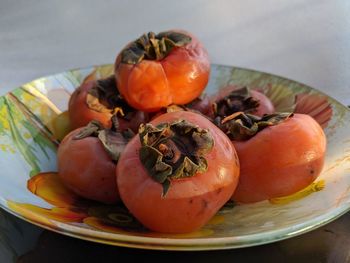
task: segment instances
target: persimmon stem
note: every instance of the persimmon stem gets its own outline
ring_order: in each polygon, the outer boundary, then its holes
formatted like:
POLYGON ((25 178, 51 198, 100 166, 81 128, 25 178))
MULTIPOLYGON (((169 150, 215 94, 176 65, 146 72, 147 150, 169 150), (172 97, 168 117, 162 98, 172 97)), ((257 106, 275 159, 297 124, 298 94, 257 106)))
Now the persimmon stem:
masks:
POLYGON ((163 154, 164 158, 168 159, 172 159, 174 155, 174 153, 167 145, 162 143, 163 144, 159 144, 158 148, 161 153, 163 154))
POLYGON ((122 63, 131 64, 137 64, 144 60, 161 60, 167 56, 171 52, 173 48, 177 47, 181 47, 191 42, 191 37, 185 34, 171 31, 166 31, 168 32, 163 32, 156 35, 153 31, 146 34, 144 34, 122 50, 121 55, 121 59, 122 63))
POLYGON ((293 117, 293 113, 282 113, 266 114, 261 117, 250 114, 246 114, 243 112, 236 112, 224 118, 221 122, 216 124, 228 135, 228 137, 232 140, 238 141, 242 141, 247 140, 254 136, 259 132, 269 126, 273 126, 285 121, 290 118, 293 117))
POLYGON ((207 171, 207 163, 204 157, 213 147, 214 141, 209 131, 200 128, 191 123, 183 120, 177 122, 161 124, 157 126, 150 124, 141 125, 139 131, 139 135, 141 143, 141 147, 139 155, 142 163, 152 178, 163 185, 163 195, 165 195, 169 189, 171 180, 180 178, 193 177, 197 172, 201 173, 207 171))
POLYGON ((234 113, 237 112, 253 113, 259 106, 259 101, 250 96, 249 88, 244 87, 232 91, 232 92, 223 98, 217 101, 212 105, 215 117, 219 117, 221 119, 234 113))
POLYGON ((98 112, 115 114, 123 118, 127 118, 127 115, 136 111, 128 105, 128 104, 121 95, 118 90, 116 84, 115 77, 116 76, 112 75, 106 78, 97 80, 95 84, 88 92, 86 99, 86 103, 89 108, 90 109, 98 112))

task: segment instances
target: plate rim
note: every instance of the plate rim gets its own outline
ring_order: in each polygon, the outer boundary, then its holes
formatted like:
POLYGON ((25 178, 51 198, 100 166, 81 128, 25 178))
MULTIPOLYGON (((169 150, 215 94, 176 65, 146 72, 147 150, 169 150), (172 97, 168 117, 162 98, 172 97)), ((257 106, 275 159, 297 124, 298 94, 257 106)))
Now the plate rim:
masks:
MULTIPOLYGON (((0 201, 0 207, 4 210, 20 219, 40 227, 44 229, 68 236, 81 239, 109 245, 115 245, 123 247, 154 250, 177 251, 197 251, 220 250, 243 248, 273 243, 301 235, 323 226, 335 220, 350 211, 350 204, 341 206, 336 214, 329 212, 302 223, 293 226, 294 230, 290 232, 284 228, 276 230, 241 236, 238 239, 242 242, 238 244, 229 241, 238 240, 234 236, 226 237, 194 238, 177 238, 155 237, 150 237, 122 234, 107 232, 102 230, 86 229, 80 227, 49 219, 35 221, 35 220, 21 215, 7 207, 2 206, 4 205, 0 201), (111 238, 103 238, 100 236, 97 237, 93 235, 85 234, 82 232, 90 232, 103 233, 107 236, 111 236, 111 238), (246 239, 251 239, 253 236, 261 241, 254 243, 248 242, 246 243, 241 241, 246 239), (44 222, 48 220, 55 222, 55 228, 44 222), (261 236, 269 236, 274 234, 274 238, 258 238, 261 236), (131 240, 119 239, 114 237, 127 237, 131 240), (75 229, 81 231, 73 231, 69 229, 75 229), (66 229, 59 226, 68 226, 66 229), (313 224, 310 222, 318 222, 313 224), (312 224, 308 227, 306 226, 312 224)), ((41 215, 39 218, 43 218, 41 215)))
MULTIPOLYGON (((335 102, 349 111, 350 111, 350 104, 349 106, 344 104, 337 99, 326 93, 325 92, 318 89, 314 88, 310 85, 303 83, 304 82, 294 80, 288 77, 286 77, 266 71, 259 70, 251 68, 248 68, 240 66, 236 66, 224 64, 215 63, 211 63, 210 66, 224 67, 229 68, 234 68, 247 71, 261 73, 275 77, 299 84, 306 87, 316 91, 321 94, 331 99, 335 102)), ((42 75, 44 76, 37 77, 27 82, 25 82, 14 88, 2 95, 0 95, 0 97, 6 96, 8 94, 13 92, 18 89, 20 89, 24 85, 41 79, 50 77, 63 74, 69 72, 75 71, 92 69, 98 67, 112 66, 115 64, 109 63, 106 63, 102 64, 93 64, 81 67, 77 67, 69 69, 54 73, 48 74, 42 75)))

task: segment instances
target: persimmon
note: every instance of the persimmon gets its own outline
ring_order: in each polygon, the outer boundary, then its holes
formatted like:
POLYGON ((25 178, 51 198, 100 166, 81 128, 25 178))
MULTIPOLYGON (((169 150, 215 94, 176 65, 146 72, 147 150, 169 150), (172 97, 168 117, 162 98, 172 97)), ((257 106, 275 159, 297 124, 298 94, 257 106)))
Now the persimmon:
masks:
POLYGON ((236 86, 232 85, 228 85, 215 94, 210 97, 211 104, 213 105, 213 118, 220 117, 221 119, 232 114, 236 112, 243 112, 253 114, 258 116, 262 116, 265 114, 271 114, 275 112, 274 106, 269 98, 261 92, 259 90, 249 89, 246 87, 240 88, 236 86))
POLYGON ((171 30, 157 34, 150 32, 130 43, 118 54, 115 64, 115 74, 118 88, 121 94, 132 107, 143 111, 152 112, 157 111, 172 104, 178 104, 182 105, 188 103, 198 97, 202 92, 208 82, 210 70, 210 64, 208 54, 204 47, 197 38, 188 32, 177 30, 171 30))
POLYGON ((211 112, 211 110, 209 98, 206 94, 202 94, 202 95, 189 103, 188 103, 184 105, 176 105, 174 104, 160 110, 156 112, 149 114, 150 118, 150 120, 152 120, 156 118, 165 113, 169 113, 179 111, 189 111, 200 114, 211 120, 210 116, 211 112))
POLYGON ((323 167, 326 148, 326 137, 321 127, 312 117, 302 114, 289 114, 284 113, 267 115, 261 117, 240 113, 236 113, 224 119, 223 123, 226 128, 226 132, 232 140, 240 160, 241 168, 240 180, 236 190, 233 196, 234 200, 240 203, 250 203, 292 194, 304 188, 312 183, 320 174, 323 167))
POLYGON ((121 199, 132 214, 145 226, 154 231, 170 233, 181 233, 190 232, 198 229, 208 222, 213 215, 230 199, 236 187, 239 176, 239 162, 234 148, 228 137, 207 119, 196 113, 184 111, 163 114, 148 124, 141 125, 138 136, 136 136, 130 141, 121 155, 117 167, 117 183, 121 199))
POLYGON ((189 103, 188 102, 185 106, 184 104, 185 109, 202 114, 202 115, 207 116, 210 114, 211 110, 211 105, 209 96, 205 95, 207 94, 203 94, 189 103))
POLYGON ((106 129, 97 121, 92 121, 87 126, 76 129, 67 135, 63 140, 59 146, 57 155, 58 173, 64 184, 74 192, 79 195, 85 198, 98 201, 105 203, 114 203, 120 200, 115 177, 116 162, 118 161, 120 153, 124 148, 132 135, 131 131, 129 130, 122 133, 117 131, 117 129, 106 129))
POLYGON ((69 101, 68 111, 71 125, 74 129, 85 126, 92 120, 98 120, 105 128, 111 128, 111 118, 114 114, 118 116, 119 126, 121 130, 125 130, 129 128, 136 132, 137 132, 138 126, 143 122, 147 121, 148 116, 143 112, 136 110, 129 106, 121 96, 116 86, 115 77, 111 76, 105 79, 93 80, 83 82, 81 86, 74 91, 69 101))

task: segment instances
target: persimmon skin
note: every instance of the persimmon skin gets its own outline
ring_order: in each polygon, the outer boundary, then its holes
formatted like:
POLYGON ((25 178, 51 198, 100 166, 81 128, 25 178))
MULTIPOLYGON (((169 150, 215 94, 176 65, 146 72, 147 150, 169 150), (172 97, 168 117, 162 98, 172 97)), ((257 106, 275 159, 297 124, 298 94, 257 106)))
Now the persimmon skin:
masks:
MULTIPOLYGON (((68 109, 70 122, 73 129, 76 129, 80 127, 86 126, 90 121, 95 120, 99 121, 103 126, 110 129, 112 125, 111 120, 112 114, 109 112, 99 112, 89 108, 86 102, 88 93, 95 85, 97 81, 88 81, 85 82, 73 92, 69 101, 69 105, 68 109)), ((135 111, 133 118, 129 121, 118 116, 119 128, 121 130, 125 130, 129 128, 135 132, 137 132, 139 125, 147 120, 147 117, 145 113, 140 111, 135 111)))
POLYGON ((69 101, 68 108, 69 116, 72 127, 74 129, 85 126, 92 120, 98 120, 104 127, 109 128, 111 127, 111 120, 112 114, 108 112, 103 113, 93 110, 89 108, 86 102, 88 92, 93 88, 96 82, 94 81, 88 81, 83 83, 73 92, 69 101))
POLYGON ((253 98, 259 101, 259 105, 254 114, 258 116, 262 116, 265 114, 271 114, 275 112, 275 109, 270 99, 263 94, 263 93, 256 90, 250 90, 250 93, 253 98))
POLYGON ((181 30, 175 30, 173 31, 184 33, 192 37, 191 42, 182 47, 174 47, 167 56, 161 60, 143 60, 137 64, 127 64, 121 62, 121 53, 117 56, 115 64, 115 74, 118 88, 121 94, 131 106, 137 109, 148 112, 154 112, 173 104, 183 105, 195 99, 201 94, 208 82, 210 71, 210 65, 208 53, 198 39, 189 33, 181 30))
POLYGON ((242 203, 251 203, 292 194, 304 188, 313 182, 321 172, 323 167, 326 148, 326 137, 321 127, 312 117, 302 114, 295 114, 291 118, 275 126, 271 126, 266 128, 250 139, 246 141, 233 141, 239 157, 241 166, 241 171, 240 180, 236 190, 233 196, 233 200, 242 203))
POLYGON ((208 170, 204 173, 198 173, 192 177, 188 178, 171 180, 171 185, 165 197, 162 197, 162 185, 153 180, 148 174, 146 170, 140 161, 139 157, 140 141, 138 137, 134 137, 129 143, 121 156, 117 166, 117 182, 121 199, 133 215, 145 226, 153 231, 169 233, 184 233, 193 231, 198 229, 207 223, 210 219, 230 198, 237 185, 239 176, 239 162, 235 150, 227 136, 205 118, 195 113, 182 111, 164 114, 150 122, 155 125, 161 123, 184 119, 203 128, 209 129, 214 139, 214 147, 210 153, 205 156, 208 163, 208 170))
POLYGON ((59 146, 57 155, 58 165, 58 174, 65 185, 78 195, 88 199, 94 200, 109 204, 115 203, 120 200, 118 189, 116 184, 115 173, 116 165, 103 147, 99 139, 95 137, 89 137, 77 140, 72 138, 82 129, 80 128, 73 131, 66 136, 59 146))
MULTIPOLYGON (((265 114, 271 114, 275 112, 275 109, 273 104, 269 98, 261 92, 258 90, 250 89, 249 92, 251 97, 259 101, 259 105, 254 113, 253 111, 252 114, 259 116, 263 116, 265 114)), ((234 85, 229 85, 227 86, 222 88, 219 92, 210 97, 211 104, 212 104, 223 98, 228 95, 233 91, 240 88, 234 85)))
POLYGON ((207 94, 202 94, 200 100, 198 101, 195 100, 195 101, 188 104, 185 106, 192 110, 199 113, 204 115, 208 117, 212 110, 212 107, 209 96, 205 95, 207 94))

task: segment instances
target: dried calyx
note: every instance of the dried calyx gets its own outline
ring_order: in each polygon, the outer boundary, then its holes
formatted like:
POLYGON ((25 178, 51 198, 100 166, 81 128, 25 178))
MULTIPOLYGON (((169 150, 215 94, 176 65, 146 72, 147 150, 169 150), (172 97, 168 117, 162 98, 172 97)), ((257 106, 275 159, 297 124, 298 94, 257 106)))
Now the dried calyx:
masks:
POLYGON ((142 163, 152 178, 157 182, 162 184, 163 188, 163 196, 165 196, 169 188, 172 179, 191 177, 198 173, 204 173, 207 169, 207 162, 204 156, 213 148, 214 142, 212 137, 208 130, 202 129, 195 125, 184 120, 175 122, 162 124, 155 126, 151 124, 141 125, 139 129, 139 135, 141 143, 141 147, 139 155, 142 163))
POLYGON ((251 114, 247 114, 242 112, 237 112, 223 119, 219 126, 228 136, 231 140, 240 141, 248 140, 249 139, 265 128, 269 126, 273 126, 285 121, 293 116, 293 113, 283 113, 265 114, 262 118, 251 114))
POLYGON ((89 108, 95 111, 103 113, 110 113, 119 117, 129 120, 133 114, 136 110, 129 106, 128 104, 120 94, 116 86, 115 76, 111 75, 110 77, 103 79, 97 80, 95 85, 89 91, 87 95, 86 102, 89 108))
POLYGON ((217 122, 230 115, 237 112, 254 113, 259 106, 259 101, 251 97, 249 91, 247 87, 243 87, 232 91, 230 94, 221 99, 217 101, 212 105, 215 117, 217 122))
POLYGON ((118 119, 115 114, 112 118, 112 128, 108 129, 104 128, 101 123, 95 120, 91 121, 88 125, 81 129, 79 133, 77 133, 74 137, 75 140, 79 140, 88 137, 97 137, 101 142, 104 148, 114 162, 118 162, 120 155, 124 149, 126 145, 135 134, 129 129, 123 131, 119 131, 118 119))
POLYGON ((171 51, 175 47, 181 47, 191 42, 191 37, 185 34, 177 32, 171 31, 167 31, 157 34, 151 32, 144 34, 139 38, 133 42, 124 49, 121 54, 121 59, 122 63, 131 64, 135 64, 139 63, 143 60, 160 60, 167 56, 171 51))

